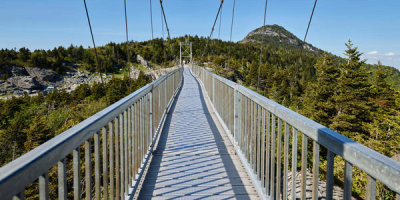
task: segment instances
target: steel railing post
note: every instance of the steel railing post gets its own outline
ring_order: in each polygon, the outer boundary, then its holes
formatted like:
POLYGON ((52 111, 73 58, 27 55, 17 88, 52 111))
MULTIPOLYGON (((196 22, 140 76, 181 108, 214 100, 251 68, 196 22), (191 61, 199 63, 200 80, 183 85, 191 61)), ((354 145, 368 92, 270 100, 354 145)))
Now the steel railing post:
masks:
POLYGON ((235 87, 234 92, 234 129, 233 133, 234 133, 235 142, 240 143, 241 133, 241 123, 242 119, 241 99, 241 95, 238 90, 237 91, 235 87))

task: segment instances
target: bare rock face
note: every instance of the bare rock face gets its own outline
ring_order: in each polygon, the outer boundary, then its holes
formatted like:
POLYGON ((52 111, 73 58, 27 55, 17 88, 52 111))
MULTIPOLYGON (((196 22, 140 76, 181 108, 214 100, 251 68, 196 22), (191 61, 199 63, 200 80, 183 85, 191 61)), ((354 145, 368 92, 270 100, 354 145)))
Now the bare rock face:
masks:
POLYGON ((150 71, 145 73, 145 75, 149 76, 152 79, 150 80, 155 80, 167 73, 176 69, 178 68, 176 67, 170 67, 172 68, 167 68, 156 70, 150 71))
POLYGON ((141 64, 145 67, 149 69, 153 68, 154 66, 152 65, 146 60, 141 56, 140 55, 136 55, 136 58, 137 62, 141 64))
MULTIPOLYGON (((43 87, 36 79, 31 77, 32 76, 15 76, 8 79, 8 80, 11 84, 12 85, 14 85, 20 89, 32 90, 33 89, 39 89, 43 87)), ((8 85, 6 86, 10 87, 10 85, 8 85)))
POLYGON ((12 76, 27 76, 29 75, 25 69, 26 68, 13 66, 12 68, 11 66, 11 72, 12 76))
POLYGON ((0 86, 0 93, 6 93, 10 91, 13 92, 15 89, 15 85, 14 85, 11 83, 7 81, 5 81, 1 83, 0 86))
POLYGON ((40 68, 32 67, 25 67, 26 71, 28 72, 31 77, 35 78, 41 83, 47 85, 51 85, 57 82, 62 81, 62 77, 56 74, 53 70, 40 68))

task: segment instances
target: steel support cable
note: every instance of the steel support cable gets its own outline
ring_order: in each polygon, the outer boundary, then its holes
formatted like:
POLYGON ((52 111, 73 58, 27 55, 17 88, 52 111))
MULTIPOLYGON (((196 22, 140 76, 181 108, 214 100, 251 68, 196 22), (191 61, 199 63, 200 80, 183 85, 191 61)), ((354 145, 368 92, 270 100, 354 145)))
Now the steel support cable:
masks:
POLYGON ((170 32, 168 26, 167 21, 164 10, 162 2, 162 0, 160 0, 160 3, 162 14, 165 24, 168 35, 168 40, 170 40, 170 32))
POLYGON ((309 29, 313 16, 317 2, 317 0, 315 0, 311 15, 309 21, 305 35, 303 41, 304 43, 306 40, 306 38, 308 34, 309 29))
MULTIPOLYGON (((234 21, 235 5, 235 1, 237 0, 233 0, 232 15, 231 25, 230 30, 230 38, 229 40, 231 43, 232 39, 232 34, 234 21)), ((228 52, 229 50, 229 59, 227 64, 229 69, 229 67, 231 56, 231 49, 229 46, 228 50, 229 48, 228 52)))
MULTIPOLYGON (((87 18, 90 31, 91 36, 94 49, 96 61, 94 62, 96 62, 96 66, 97 70, 98 71, 100 75, 100 79, 103 86, 105 86, 103 79, 102 73, 100 69, 99 64, 98 55, 95 42, 93 33, 92 29, 89 15, 86 3, 86 0, 83 0, 85 8, 87 18)), ((106 101, 107 103, 107 97, 105 94, 106 101)))
POLYGON ((296 74, 295 74, 297 77, 298 71, 299 60, 301 60, 301 56, 303 52, 304 47, 303 46, 305 44, 306 38, 308 34, 309 29, 312 21, 313 16, 316 6, 318 0, 315 0, 312 11, 310 17, 306 31, 303 41, 302 47, 300 50, 299 58, 296 65, 294 66, 296 66, 295 71, 296 69, 296 74))
MULTIPOLYGON (((162 2, 162 0, 159 0, 162 14, 162 21, 165 22, 165 26, 167 31, 168 36, 167 39, 167 43, 169 43, 171 50, 172 52, 172 43, 170 43, 171 37, 170 38, 170 33, 167 21, 162 2)), ((164 54, 165 60, 166 62, 166 53, 164 49, 164 54)), ((164 33, 163 34, 164 36, 164 33)))
POLYGON ((131 76, 130 69, 131 65, 130 67, 130 61, 129 56, 130 58, 129 48, 128 31, 127 13, 127 11, 126 0, 124 0, 125 19, 126 35, 126 48, 127 56, 128 78, 130 90, 132 90, 131 76))
POLYGON ((164 40, 164 23, 162 11, 161 6, 160 8, 160 13, 162 25, 162 37, 164 40))
POLYGON ((219 20, 220 18, 219 23, 218 38, 221 39, 220 36, 221 29, 222 17, 222 10, 223 12, 222 7, 221 5, 221 10, 219 18, 219 20))
POLYGON ((232 41, 232 33, 234 20, 235 2, 237 0, 234 0, 233 3, 232 14, 232 18, 230 32, 230 41, 232 41))
POLYGON ((214 31, 215 26, 220 13, 222 8, 223 2, 223 0, 221 0, 221 1, 217 14, 212 27, 211 32, 209 36, 209 38, 211 38, 214 31))
MULTIPOLYGON (((257 91, 259 90, 260 84, 261 65, 262 63, 263 46, 263 41, 264 41, 262 37, 261 42, 260 52, 259 63, 258 72, 257 87, 257 91)), ((268 2, 268 0, 266 0, 265 3, 264 14, 263 25, 262 30, 263 28, 263 32, 265 32, 266 21, 266 17, 268 2)))
POLYGON ((152 0, 149 0, 150 4, 150 16, 151 26, 152 40, 154 39, 153 28, 153 24, 152 9, 152 0))
POLYGON ((221 2, 216 16, 212 27, 211 32, 207 40, 206 41, 205 50, 207 50, 209 40, 210 40, 214 31, 215 26, 218 19, 219 15, 220 14, 223 3, 223 0, 221 0, 221 2))

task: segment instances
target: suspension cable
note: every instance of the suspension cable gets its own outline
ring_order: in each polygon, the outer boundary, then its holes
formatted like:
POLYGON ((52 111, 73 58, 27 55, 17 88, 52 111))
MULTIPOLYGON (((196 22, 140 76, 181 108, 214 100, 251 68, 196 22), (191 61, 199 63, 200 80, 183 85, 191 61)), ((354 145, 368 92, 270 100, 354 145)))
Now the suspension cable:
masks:
MULTIPOLYGON (((96 66, 97 70, 100 74, 100 77, 102 85, 105 86, 103 79, 102 73, 100 69, 99 64, 98 55, 95 42, 93 33, 90 20, 88 11, 86 3, 86 0, 83 0, 84 2, 85 9, 88 22, 89 27, 92 40, 92 41, 94 48, 95 56, 96 60, 95 63, 96 61, 96 66)), ((107 97, 105 94, 106 101, 107 103, 107 97)))
MULTIPOLYGON (((261 43, 262 43, 260 49, 259 65, 258 70, 257 87, 257 92, 260 86, 260 82, 261 68, 262 61, 263 47, 263 38, 262 36, 261 43)), ((268 0, 265 1, 264 16, 263 25, 262 29, 264 33, 265 32, 266 24, 266 17, 268 2, 268 0)))
POLYGON ((160 0, 160 4, 162 12, 162 14, 165 24, 168 35, 168 39, 170 40, 170 32, 168 26, 167 21, 164 10, 162 2, 162 0, 160 0))
POLYGON ((221 7, 220 17, 218 18, 220 19, 219 22, 218 38, 221 39, 220 36, 221 29, 222 17, 222 11, 223 11, 221 7))
POLYGON ((317 2, 317 0, 315 0, 315 1, 312 11, 309 21, 305 35, 303 41, 304 43, 306 40, 306 38, 308 34, 309 29, 313 16, 314 12, 317 2))
POLYGON ((150 16, 151 26, 152 40, 154 39, 153 28, 153 24, 152 9, 152 0, 149 0, 150 4, 150 16))
POLYGON ((230 33, 230 41, 232 41, 232 34, 233 26, 235 9, 235 0, 233 1, 232 16, 231 26, 230 33))
POLYGON ((219 15, 220 14, 223 3, 223 0, 221 0, 221 1, 217 14, 212 27, 211 32, 209 36, 209 40, 210 39, 214 31, 215 26, 219 15))
MULTIPOLYGON (((212 27, 211 32, 206 41, 205 50, 206 51, 208 46, 209 41, 211 38, 214 31, 215 26, 218 18, 221 11, 222 6, 223 2, 223 0, 221 0, 221 2, 216 16, 212 27)), ((203 56, 204 54, 205 52, 203 52, 203 56)))
POLYGON ((302 42, 301 47, 298 59, 296 62, 295 69, 295 77, 293 78, 297 79, 297 77, 299 65, 301 61, 301 56, 303 52, 304 47, 303 46, 305 43, 311 23, 315 9, 316 8, 317 0, 315 0, 312 11, 310 17, 306 31, 303 41, 303 44, 302 42))
POLYGON ((126 0, 124 0, 125 17, 126 34, 126 45, 127 57, 128 73, 128 78, 130 90, 132 89, 131 77, 130 68, 129 48, 128 31, 127 15, 127 11, 126 0))
POLYGON ((164 40, 164 22, 162 12, 162 10, 160 6, 160 13, 162 25, 162 37, 164 40))

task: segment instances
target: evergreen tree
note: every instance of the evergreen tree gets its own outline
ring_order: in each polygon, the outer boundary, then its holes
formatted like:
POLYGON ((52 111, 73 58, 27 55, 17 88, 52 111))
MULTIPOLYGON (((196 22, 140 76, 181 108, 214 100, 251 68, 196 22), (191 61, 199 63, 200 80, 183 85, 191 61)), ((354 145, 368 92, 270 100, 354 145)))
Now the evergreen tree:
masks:
POLYGON ((372 120, 367 126, 371 137, 368 141, 368 146, 388 156, 392 156, 400 153, 400 135, 398 134, 400 131, 400 115, 399 108, 400 107, 396 106, 395 97, 396 96, 395 92, 387 82, 386 80, 389 75, 390 71, 385 69, 379 61, 372 84, 371 96, 370 101, 374 104, 370 112, 372 116, 372 120))
POLYGON ((336 61, 332 55, 326 53, 319 58, 315 66, 316 70, 316 82, 309 84, 306 92, 304 100, 306 102, 303 113, 307 116, 316 121, 326 126, 332 123, 332 118, 336 115, 337 111, 335 106, 335 102, 333 96, 336 88, 337 82, 340 72, 336 65, 336 61))
POLYGON ((370 91, 371 87, 368 81, 368 75, 363 68, 365 61, 360 58, 362 54, 358 50, 358 48, 353 46, 353 44, 350 40, 346 45, 347 49, 345 53, 347 60, 339 65, 340 70, 340 74, 334 96, 333 98, 336 103, 336 107, 337 113, 332 122, 330 128, 334 129, 343 134, 354 139, 355 136, 359 137, 368 134, 368 131, 362 126, 371 120, 370 112, 371 104, 369 100, 370 91))

